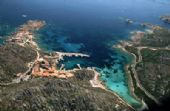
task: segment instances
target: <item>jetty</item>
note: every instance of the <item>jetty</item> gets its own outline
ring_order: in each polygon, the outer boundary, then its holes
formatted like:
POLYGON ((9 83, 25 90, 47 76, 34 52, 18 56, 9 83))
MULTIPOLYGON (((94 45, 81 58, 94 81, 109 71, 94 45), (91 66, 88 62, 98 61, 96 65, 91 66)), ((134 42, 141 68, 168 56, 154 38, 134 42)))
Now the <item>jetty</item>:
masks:
MULTIPOLYGON (((37 55, 36 59, 35 60, 28 63, 28 70, 24 73, 19 73, 17 74, 17 78, 13 80, 13 83, 18 83, 22 81, 26 81, 32 76, 46 77, 51 76, 59 78, 66 78, 73 77, 74 75, 74 70, 65 70, 64 67, 65 65, 63 64, 58 70, 57 67, 56 67, 59 62, 59 61, 64 60, 65 55, 66 56, 71 57, 90 57, 89 55, 80 53, 74 53, 56 52, 46 53, 40 54, 40 48, 39 48, 37 43, 34 41, 35 37, 35 32, 39 30, 41 28, 46 24, 45 21, 31 20, 29 20, 26 24, 22 25, 11 35, 7 41, 7 42, 11 44, 15 44, 19 45, 23 47, 29 47, 36 51, 37 55)), ((78 65, 80 69, 81 69, 80 65, 78 65)))

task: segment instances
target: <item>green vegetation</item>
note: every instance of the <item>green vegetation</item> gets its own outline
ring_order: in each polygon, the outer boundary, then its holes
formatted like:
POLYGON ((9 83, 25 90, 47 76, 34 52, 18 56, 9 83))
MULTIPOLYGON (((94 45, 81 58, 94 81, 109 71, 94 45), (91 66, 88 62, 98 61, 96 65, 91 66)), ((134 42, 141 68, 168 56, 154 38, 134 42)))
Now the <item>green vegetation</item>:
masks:
MULTIPOLYGON (((98 88, 93 88, 89 81, 94 77, 94 71, 85 70, 76 71, 74 77, 67 79, 60 79, 52 77, 44 78, 33 78, 28 81, 22 82, 17 84, 5 85, 0 85, 0 111, 24 111, 22 110, 31 111, 65 111, 63 110, 72 111, 114 111, 121 111, 126 109, 126 111, 132 111, 132 109, 121 101, 119 98, 112 93, 98 88)), ((18 45, 12 44, 7 44, 0 47, 0 77, 1 83, 10 82, 15 77, 17 73, 24 72, 28 69, 26 64, 32 61, 36 59, 36 52, 30 48, 22 47, 18 45)))
MULTIPOLYGON (((128 52, 133 53, 136 57, 136 65, 135 67, 136 73, 139 79, 139 84, 140 84, 152 95, 158 100, 161 101, 165 98, 170 95, 170 44, 170 30, 165 28, 161 28, 157 26, 156 26, 153 31, 153 33, 145 33, 144 37, 141 39, 140 44, 136 45, 134 44, 131 46, 125 46, 125 48, 128 52)), ((154 103, 156 103, 150 99, 149 96, 144 93, 144 91, 139 88, 136 84, 137 80, 136 82, 132 69, 133 71, 133 67, 131 65, 128 70, 129 70, 133 81, 134 89, 135 94, 141 99, 145 99, 144 100, 147 104, 154 103)))
POLYGON ((150 93, 156 97, 156 98, 161 99, 164 97, 162 96, 168 96, 170 93, 170 87, 168 87, 170 83, 170 51, 168 50, 156 50, 145 49, 141 50, 141 53, 143 60, 137 64, 136 69, 137 73, 142 84, 150 93))
POLYGON ((17 111, 21 111, 25 110, 30 111, 67 111, 118 111, 122 111, 126 109, 126 111, 132 111, 132 109, 128 107, 128 106, 124 104, 113 94, 104 90, 97 88, 95 88, 91 87, 89 80, 94 76, 93 71, 83 70, 75 72, 75 77, 67 79, 61 79, 49 77, 50 78, 34 78, 29 81, 25 82, 23 82, 20 84, 14 84, 7 87, 0 87, 1 88, 0 95, 1 99, 0 104, 0 110, 3 111, 14 111, 14 109, 17 111))
POLYGON ((143 58, 143 62, 150 62, 154 63, 163 64, 170 65, 170 50, 162 49, 164 50, 155 50, 157 51, 151 50, 146 48, 146 49, 141 50, 142 58, 143 58))
POLYGON ((131 65, 128 69, 128 71, 130 71, 129 75, 130 74, 131 75, 134 88, 134 92, 141 101, 142 99, 146 102, 148 106, 152 106, 155 102, 148 97, 137 85, 136 79, 135 79, 133 71, 132 72, 132 68, 131 65))
POLYGON ((146 36, 142 38, 140 46, 141 45, 142 46, 157 47, 169 47, 170 41, 170 30, 165 28, 160 28, 162 29, 156 29, 153 31, 154 32, 150 34, 148 33, 144 35, 146 36))
POLYGON ((17 73, 22 73, 26 71, 28 67, 27 68, 27 63, 28 63, 32 61, 36 58, 36 52, 33 50, 29 48, 25 48, 18 45, 10 44, 5 44, 7 45, 0 46, 0 83, 9 82, 14 78, 17 73))

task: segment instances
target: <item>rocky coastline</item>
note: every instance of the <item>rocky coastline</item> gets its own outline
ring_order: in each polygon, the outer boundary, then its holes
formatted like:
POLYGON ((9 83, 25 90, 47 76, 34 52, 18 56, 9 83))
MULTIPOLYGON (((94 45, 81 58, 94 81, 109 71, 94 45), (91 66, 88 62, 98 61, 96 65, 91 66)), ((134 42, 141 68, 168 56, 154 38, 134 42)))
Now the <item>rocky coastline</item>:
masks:
MULTIPOLYGON (((146 50, 150 51, 150 50, 155 53, 162 52, 162 54, 165 53, 169 53, 169 49, 170 50, 166 43, 167 42, 169 41, 168 37, 169 33, 169 29, 164 28, 159 26, 147 23, 142 24, 150 30, 148 32, 148 29, 144 32, 139 31, 133 32, 130 40, 128 41, 120 41, 120 43, 113 48, 117 48, 132 55, 134 58, 133 62, 129 64, 126 66, 126 70, 128 74, 128 77, 131 78, 129 82, 129 87, 130 87, 132 92, 131 92, 134 97, 143 102, 146 108, 148 107, 151 108, 154 104, 160 105, 163 98, 167 98, 165 97, 169 95, 168 91, 163 97, 162 95, 162 99, 157 97, 156 94, 149 90, 148 87, 153 88, 145 85, 142 80, 146 79, 146 81, 150 80, 149 77, 148 77, 149 80, 147 80, 147 78, 143 78, 138 74, 140 73, 138 68, 139 66, 139 64, 141 64, 145 62, 145 59, 143 55, 143 51, 146 50), (155 41, 159 38, 158 37, 160 38, 159 42, 163 42, 162 43, 158 43, 158 41, 155 41)), ((154 64, 155 61, 150 59, 151 60, 148 59, 146 63, 147 64, 154 64), (148 62, 151 61, 153 62, 148 62)), ((167 81, 167 79, 160 79, 161 78, 159 74, 159 82, 160 81, 167 81)), ((159 68, 161 63, 162 62, 157 62, 156 65, 157 63, 159 68)), ((165 74, 164 72, 162 76, 167 76, 167 77, 168 79, 168 75, 165 74)), ((160 90, 166 90, 164 86, 164 88, 160 90)), ((153 84, 148 82, 149 85, 153 84)), ((152 69, 148 69, 146 70, 150 70, 152 69)))
POLYGON ((166 23, 170 24, 170 15, 163 15, 165 16, 161 16, 160 19, 166 23))
POLYGON ((7 95, 5 96, 1 96, 0 101, 0 110, 7 111, 11 111, 14 109, 18 111, 25 110, 32 110, 43 111, 49 110, 53 111, 58 110, 66 110, 70 111, 74 110, 78 111, 85 110, 84 103, 90 110, 98 110, 96 109, 111 111, 114 109, 116 111, 124 110, 129 111, 133 111, 134 109, 115 94, 105 89, 105 88, 102 84, 98 78, 99 74, 98 75, 94 68, 90 68, 84 69, 79 64, 77 68, 70 70, 65 70, 63 64, 59 69, 55 68, 59 61, 63 59, 63 56, 72 56, 89 57, 89 55, 78 53, 72 53, 58 52, 46 53, 42 51, 34 40, 36 35, 35 36, 35 32, 41 29, 46 23, 43 21, 34 20, 36 21, 31 20, 26 23, 18 28, 17 31, 12 34, 7 38, 9 38, 4 45, 0 46, 1 53, 0 60, 4 65, 9 64, 8 67, 2 65, 0 67, 0 85, 1 89, 0 91, 0 95, 7 95), (58 104, 57 108, 53 103, 58 104), (62 109, 61 105, 66 106, 62 109), (8 69, 4 70, 4 66, 8 69), (104 97, 106 93, 108 97, 104 97), (3 57, 5 53, 6 58, 3 57), (14 67, 10 65, 13 63, 14 67), (59 100, 56 102, 55 98, 59 100), (6 73, 7 70, 11 71, 6 73), (73 92, 77 92, 77 94, 73 93, 73 92), (50 95, 54 93, 56 95, 50 95), (39 95, 39 98, 35 97, 39 95), (26 54, 27 56, 22 57, 26 54), (97 99, 99 96, 100 100, 97 99), (46 84, 51 84, 50 86, 46 84), (60 88, 61 84, 63 86, 60 88), (49 94, 48 92, 52 90, 49 94), (94 99, 89 99, 92 97, 94 99))

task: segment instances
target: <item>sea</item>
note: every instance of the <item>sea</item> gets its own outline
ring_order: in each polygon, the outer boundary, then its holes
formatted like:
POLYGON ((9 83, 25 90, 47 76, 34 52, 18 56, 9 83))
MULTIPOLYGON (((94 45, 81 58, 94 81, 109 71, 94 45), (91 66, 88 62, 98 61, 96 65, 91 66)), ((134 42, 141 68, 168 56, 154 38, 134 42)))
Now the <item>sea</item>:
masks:
POLYGON ((29 20, 43 20, 47 22, 46 26, 39 31, 36 35, 36 40, 42 50, 49 52, 53 51, 72 52, 76 52, 88 54, 91 56, 88 58, 64 57, 66 58, 56 67, 60 67, 61 64, 65 64, 65 68, 68 69, 76 68, 79 63, 83 68, 90 67, 95 67, 100 74, 100 78, 108 89, 116 94, 129 104, 133 106, 139 106, 142 104, 131 95, 129 86, 128 85, 129 80, 126 72, 125 71, 125 66, 132 61, 133 57, 126 53, 119 50, 113 48, 112 46, 118 44, 122 40, 130 40, 131 32, 139 30, 147 30, 139 24, 146 22, 170 28, 170 25, 169 25, 160 20, 160 15, 170 15, 170 0, 0 0, 0 44, 4 44, 6 37, 16 30, 17 27, 22 24, 29 20), (126 22, 127 18, 133 21, 132 25, 126 22))

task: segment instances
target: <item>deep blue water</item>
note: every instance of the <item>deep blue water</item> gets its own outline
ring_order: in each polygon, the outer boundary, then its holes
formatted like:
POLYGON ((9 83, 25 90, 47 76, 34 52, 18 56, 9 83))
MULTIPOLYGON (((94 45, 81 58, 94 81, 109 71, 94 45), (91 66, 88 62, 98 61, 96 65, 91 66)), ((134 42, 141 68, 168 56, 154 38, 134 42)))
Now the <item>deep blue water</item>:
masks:
POLYGON ((147 22, 167 27, 170 27, 158 19, 162 15, 170 14, 170 0, 0 0, 0 36, 3 36, 0 39, 0 43, 2 43, 4 35, 8 34, 13 28, 18 26, 26 22, 28 20, 33 19, 45 20, 47 24, 39 33, 37 41, 41 47, 43 49, 47 51, 57 51, 76 52, 80 52, 90 54, 91 58, 65 58, 65 60, 60 63, 64 63, 67 69, 73 68, 79 63, 83 67, 91 66, 95 66, 101 74, 101 79, 105 82, 107 87, 111 90, 115 92, 126 101, 130 104, 138 104, 137 100, 134 99, 129 93, 129 89, 127 86, 127 82, 126 75, 124 70, 124 66, 131 60, 130 56, 122 52, 112 49, 111 46, 115 44, 120 40, 125 40, 129 38, 129 32, 136 30, 144 30, 140 25, 140 23, 147 22), (128 18, 132 19, 135 22, 132 24, 128 24, 124 21, 128 18))

